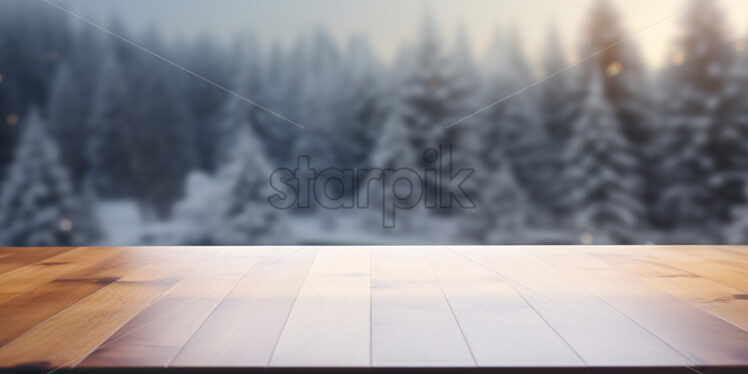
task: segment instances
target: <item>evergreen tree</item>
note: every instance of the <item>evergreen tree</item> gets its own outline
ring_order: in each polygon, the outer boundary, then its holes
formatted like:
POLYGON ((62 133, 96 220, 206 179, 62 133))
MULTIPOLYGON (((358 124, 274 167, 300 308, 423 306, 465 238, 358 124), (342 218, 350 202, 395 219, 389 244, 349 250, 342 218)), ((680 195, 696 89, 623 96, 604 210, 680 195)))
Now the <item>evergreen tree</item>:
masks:
MULTIPOLYGON (((121 197, 134 198, 139 206, 144 218, 168 218, 173 203, 182 196, 185 177, 193 166, 195 157, 192 148, 190 116, 178 92, 178 87, 170 83, 176 81, 175 72, 170 66, 154 62, 150 55, 133 56, 134 61, 125 67, 114 56, 110 56, 102 69, 92 119, 93 136, 90 156, 94 163, 93 167, 95 187, 105 197, 121 197)), ((152 36, 149 42, 158 51, 160 43, 152 36)))
POLYGON ((339 109, 342 113, 338 127, 342 127, 341 131, 345 131, 345 140, 335 144, 344 148, 336 162, 337 167, 360 167, 365 165, 382 131, 387 108, 384 97, 384 92, 387 87, 383 81, 384 75, 384 68, 374 54, 367 39, 363 37, 355 37, 350 40, 345 61, 342 89, 342 101, 339 109))
POLYGON ((543 126, 543 119, 540 114, 538 97, 534 91, 523 91, 532 81, 516 34, 509 39, 497 32, 491 44, 487 55, 486 90, 485 96, 488 103, 497 103, 485 111, 486 122, 490 130, 483 138, 489 145, 482 147, 488 151, 484 158, 489 171, 507 161, 503 158, 507 156, 520 184, 526 190, 531 199, 542 199, 546 193, 547 184, 552 178, 549 160, 551 155, 546 145, 547 135, 543 126))
POLYGON ((463 219, 459 220, 461 233, 472 243, 489 244, 506 244, 521 243, 525 238, 522 234, 529 224, 531 202, 517 180, 508 158, 504 158, 506 161, 492 170, 490 174, 484 176, 482 186, 485 192, 479 196, 476 210, 463 213, 463 219))
POLYGON ((250 127, 263 110, 242 98, 242 97, 250 99, 254 98, 258 100, 262 91, 261 71, 259 45, 251 34, 239 39, 235 43, 239 49, 236 57, 240 62, 237 67, 234 80, 233 91, 242 96, 230 95, 225 95, 223 104, 218 113, 215 126, 216 143, 215 158, 214 162, 218 168, 230 160, 232 151, 237 140, 237 135, 246 127, 250 127))
POLYGON ((271 194, 267 182, 271 170, 266 162, 261 148, 249 126, 244 126, 239 131, 230 156, 230 160, 219 169, 214 177, 210 177, 202 173, 195 173, 189 178, 186 198, 176 206, 176 216, 184 225, 178 240, 185 244, 250 244, 265 243, 269 240, 276 240, 282 235, 277 212, 266 200, 271 194))
POLYGON ((299 138, 295 148, 295 155, 309 155, 313 167, 323 168, 332 167, 343 167, 345 162, 351 157, 350 149, 354 127, 352 123, 343 123, 342 113, 343 94, 342 82, 339 78, 341 67, 341 56, 331 35, 320 28, 313 34, 304 60, 300 91, 301 97, 298 110, 305 127, 303 136, 299 138))
POLYGON ((582 58, 594 56, 583 64, 582 74, 587 86, 596 75, 602 77, 603 92, 606 100, 611 106, 624 133, 637 148, 642 150, 651 139, 650 126, 647 119, 653 109, 649 106, 649 88, 647 84, 645 67, 634 45, 628 39, 628 35, 623 27, 620 16, 609 0, 597 0, 593 6, 588 17, 588 22, 584 31, 584 41, 581 53, 582 58))
POLYGON ((556 74, 569 66, 563 45, 557 27, 551 27, 548 32, 542 61, 544 76, 551 77, 540 86, 541 105, 546 131, 552 137, 551 146, 562 146, 568 140, 572 130, 573 121, 578 115, 580 103, 583 99, 578 82, 578 70, 567 70, 562 73, 556 74))
MULTIPOLYGON (((459 144, 460 127, 452 126, 445 131, 444 127, 457 120, 468 111, 467 98, 464 85, 456 74, 457 70, 437 30, 437 26, 431 15, 427 14, 422 23, 418 39, 415 45, 402 51, 398 59, 399 72, 393 87, 393 107, 384 129, 383 138, 392 139, 397 138, 394 144, 382 142, 374 157, 379 162, 378 166, 395 165, 399 168, 411 168, 416 170, 438 167, 440 165, 431 165, 423 159, 422 152, 429 148, 447 150, 450 146, 459 144), (397 159, 392 156, 408 155, 397 159), (404 129, 398 129, 394 127, 403 125, 404 129)), ((448 184, 424 180, 424 190, 426 194, 433 194, 441 186, 442 201, 447 201, 452 191, 447 191, 448 184)), ((448 163, 444 163, 440 173, 445 178, 449 177, 448 163)), ((448 157, 444 152, 438 157, 448 157)), ((452 212, 440 208, 440 212, 452 212)))
MULTIPOLYGON (((218 140, 220 136, 220 129, 215 122, 229 95, 224 91, 212 85, 189 74, 181 74, 182 100, 184 100, 192 118, 194 147, 196 155, 196 166, 203 171, 211 173, 216 169, 218 140)), ((189 44, 183 47, 183 55, 184 65, 192 71, 224 87, 232 87, 232 72, 234 59, 214 40, 209 35, 201 35, 194 44, 189 44)))
POLYGON ((574 124, 572 136, 564 154, 564 171, 561 178, 565 191, 562 203, 568 210, 576 227, 582 230, 591 230, 598 243, 631 243, 636 236, 631 230, 637 227, 644 212, 641 197, 641 182, 638 173, 637 159, 633 154, 632 146, 623 132, 612 108, 605 100, 602 78, 593 78, 579 118, 574 124))
POLYGON ((90 167, 87 152, 91 132, 90 123, 94 101, 94 96, 99 66, 99 62, 89 56, 101 53, 99 41, 89 29, 78 30, 77 36, 73 42, 70 55, 58 67, 50 88, 50 96, 47 108, 51 134, 60 148, 62 159, 70 174, 75 190, 80 192, 83 188, 84 178, 90 167))
POLYGON ((687 11, 684 21, 684 33, 678 41, 672 64, 665 73, 666 89, 663 105, 666 111, 666 119, 656 147, 660 152, 660 172, 664 186, 661 191, 657 207, 657 215, 660 221, 667 226, 702 227, 718 218, 725 219, 729 213, 729 205, 723 197, 723 180, 720 176, 722 166, 720 143, 717 136, 729 123, 729 92, 728 85, 733 58, 732 43, 725 27, 724 19, 715 2, 702 2, 687 11))
POLYGON ((20 0, 8 0, 0 2, 0 57, 0 72, 2 79, 0 86, 0 180, 3 180, 4 170, 12 160, 15 146, 21 132, 20 124, 26 120, 27 112, 31 106, 44 107, 47 103, 50 82, 59 62, 67 56, 71 41, 71 29, 68 21, 69 17, 43 2, 20 0))
POLYGON ((0 224, 3 228, 0 232, 0 241, 3 245, 18 246, 63 246, 75 244, 87 243, 86 230, 91 229, 85 227, 86 220, 77 221, 91 212, 84 211, 86 207, 77 205, 68 174, 60 160, 57 147, 47 133, 46 125, 36 110, 30 112, 29 117, 23 124, 24 130, 16 151, 14 161, 9 168, 8 175, 0 194, 0 224))

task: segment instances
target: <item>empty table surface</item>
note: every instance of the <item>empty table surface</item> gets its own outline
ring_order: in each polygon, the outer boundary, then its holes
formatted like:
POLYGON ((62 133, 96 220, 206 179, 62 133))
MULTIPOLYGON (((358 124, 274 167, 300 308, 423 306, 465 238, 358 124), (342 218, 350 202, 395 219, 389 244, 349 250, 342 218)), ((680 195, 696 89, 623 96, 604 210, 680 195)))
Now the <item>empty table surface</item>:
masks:
POLYGON ((663 368, 692 371, 748 369, 748 246, 335 246, 256 246, 252 247, 116 247, 0 248, 0 370, 36 370, 43 372, 58 368, 289 368, 445 368, 457 371, 533 368, 663 368))

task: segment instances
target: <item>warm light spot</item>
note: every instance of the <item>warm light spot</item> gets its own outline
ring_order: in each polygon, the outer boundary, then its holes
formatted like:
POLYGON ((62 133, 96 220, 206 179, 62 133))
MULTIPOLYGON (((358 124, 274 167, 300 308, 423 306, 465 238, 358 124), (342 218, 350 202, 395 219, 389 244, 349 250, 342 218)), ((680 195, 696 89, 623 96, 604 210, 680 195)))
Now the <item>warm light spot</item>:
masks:
POLYGON ((685 56, 681 53, 677 53, 672 56, 672 63, 677 66, 679 66, 683 64, 685 60, 685 56))
POLYGON ((428 89, 431 93, 432 92, 436 91, 437 87, 437 84, 434 82, 430 82, 428 85, 428 89))
POLYGON ((0 74, 0 84, 4 83, 3 82, 3 76, 4 75, 0 74))
POLYGON ((53 61, 58 59, 59 57, 59 55, 57 51, 52 50, 47 52, 46 57, 47 59, 53 61))
POLYGON ((67 232, 71 231, 73 227, 73 222, 69 219, 66 218, 61 220, 60 221, 58 225, 60 231, 67 232))
POLYGON ((591 244, 593 240, 593 235, 589 232, 584 232, 580 237, 580 243, 587 245, 591 244))
POLYGON ((746 43, 744 42, 737 42, 735 45, 735 50, 739 52, 744 52, 746 49, 746 43))
POLYGON ((616 61, 611 63, 607 66, 606 71, 607 75, 613 77, 618 75, 622 72, 623 68, 623 66, 620 62, 616 61))
POLYGON ((5 118, 6 123, 9 125, 15 125, 19 122, 19 118, 17 115, 13 114, 9 115, 8 114, 5 118))

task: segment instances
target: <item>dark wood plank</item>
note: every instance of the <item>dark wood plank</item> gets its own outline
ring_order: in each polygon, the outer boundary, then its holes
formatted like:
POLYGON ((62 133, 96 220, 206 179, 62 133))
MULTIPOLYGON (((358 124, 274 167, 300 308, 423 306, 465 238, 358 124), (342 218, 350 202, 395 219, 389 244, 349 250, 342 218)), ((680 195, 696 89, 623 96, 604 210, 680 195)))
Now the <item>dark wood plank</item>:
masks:
POLYGON ((299 250, 293 250, 289 255, 259 266, 257 270, 241 281, 219 305, 168 366, 182 367, 187 366, 266 366, 271 358, 271 354, 316 254, 316 248, 306 248, 299 250))
MULTIPOLYGON (((213 252, 206 250, 197 251, 189 248, 150 248, 162 254, 163 260, 152 264, 148 264, 110 284, 87 298, 33 328, 0 348, 0 362, 4 366, 16 366, 21 365, 50 367, 73 366, 104 341, 121 326, 155 300, 180 279, 208 259, 213 252)), ((120 251, 128 251, 124 246, 120 251)))
POLYGON ((261 257, 269 251, 278 249, 266 247, 228 247, 188 276, 180 281, 153 304, 128 322, 82 362, 78 367, 100 367, 107 366, 126 367, 137 366, 162 367, 167 365, 226 295, 241 279, 253 270, 261 257))
POLYGON ((50 257, 58 255, 73 249, 75 247, 0 247, 0 274, 6 273, 12 270, 41 261, 50 257))
POLYGON ((581 251, 565 248, 544 248, 539 256, 546 262, 551 264, 562 273, 574 280, 640 325, 650 331, 687 356, 691 362, 701 365, 748 365, 748 335, 745 331, 656 288, 650 286, 638 279, 581 251))

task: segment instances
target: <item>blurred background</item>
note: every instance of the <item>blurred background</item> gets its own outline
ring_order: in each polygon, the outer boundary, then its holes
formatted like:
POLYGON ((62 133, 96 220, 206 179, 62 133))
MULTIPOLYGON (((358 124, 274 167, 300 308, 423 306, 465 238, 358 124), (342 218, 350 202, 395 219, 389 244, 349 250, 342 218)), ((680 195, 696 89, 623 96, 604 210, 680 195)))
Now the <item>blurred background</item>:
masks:
MULTIPOLYGON (((746 32, 748 3, 743 0, 649 1, 635 0, 417 1, 187 1, 0 0, 0 246, 80 245, 291 244, 566 244, 725 243, 748 244, 748 58, 746 32), (423 151, 451 146, 455 167, 475 170, 463 187, 475 204, 474 209, 417 207, 398 211, 395 228, 382 227, 382 208, 330 210, 320 207, 277 209, 269 204, 271 172, 278 168, 295 169, 298 155, 308 155, 314 168, 423 168, 423 151)), ((345 186, 344 196, 360 194, 350 186, 345 186)))

